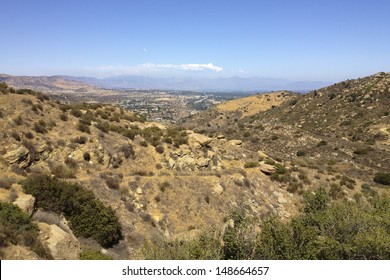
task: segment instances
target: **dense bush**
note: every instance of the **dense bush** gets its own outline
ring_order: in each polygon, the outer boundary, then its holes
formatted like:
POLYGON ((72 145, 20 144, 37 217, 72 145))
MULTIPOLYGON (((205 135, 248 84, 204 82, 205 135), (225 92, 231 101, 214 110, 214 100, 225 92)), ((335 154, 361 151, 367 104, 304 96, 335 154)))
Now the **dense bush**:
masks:
POLYGON ((327 141, 323 140, 321 140, 321 141, 317 143, 317 147, 326 146, 327 145, 327 141))
POLYGON ((390 185, 390 173, 377 173, 374 178, 374 181, 377 183, 384 185, 390 185))
POLYGON ((135 152, 133 146, 130 144, 123 144, 120 148, 119 150, 121 151, 126 159, 130 158, 135 159, 136 155, 135 157, 135 152))
POLYGON ((47 254, 38 238, 38 230, 36 226, 32 223, 29 215, 21 210, 20 208, 8 202, 0 202, 0 247, 3 247, 7 245, 7 243, 17 244, 29 247, 34 251, 40 256, 44 258, 50 258, 51 256, 47 254))
POLYGON ((309 195, 306 199, 305 206, 306 211, 294 218, 288 223, 282 223, 276 219, 272 219, 265 223, 257 245, 255 258, 266 259, 390 259, 390 253, 388 245, 390 241, 389 227, 390 201, 388 197, 377 197, 373 204, 367 204, 343 201, 330 204, 325 193, 321 191, 313 195, 309 195))
POLYGON ((259 223, 255 218, 249 218, 241 213, 233 213, 230 218, 234 221, 234 226, 228 226, 222 235, 204 235, 210 238, 201 240, 201 236, 190 241, 174 242, 147 243, 144 252, 146 258, 159 259, 175 259, 190 258, 205 259, 209 258, 218 259, 289 259, 381 259, 388 260, 390 256, 389 246, 390 242, 390 198, 386 196, 375 196, 370 203, 360 200, 356 202, 343 200, 331 202, 330 197, 324 189, 320 188, 314 193, 305 193, 302 211, 288 222, 284 222, 274 216, 259 223), (260 227, 262 232, 255 234, 255 227, 260 227), (215 247, 210 255, 210 245, 215 247), (218 242, 222 237, 223 243, 218 242), (196 248, 201 248, 198 252, 196 248))
POLYGON ((91 133, 90 128, 89 126, 84 123, 80 120, 79 121, 77 125, 77 129, 82 132, 88 133, 89 134, 91 133))
POLYGON ((37 122, 35 123, 34 124, 34 130, 38 133, 44 134, 48 132, 47 131, 46 126, 44 122, 37 122))
POLYGON ((70 113, 74 116, 78 118, 80 118, 82 116, 82 112, 80 110, 73 108, 70 113))
POLYGON ((36 199, 36 206, 46 211, 50 211, 58 213, 63 213, 69 221, 71 228, 76 235, 97 240, 103 246, 107 247, 116 244, 121 238, 121 230, 119 222, 113 210, 109 207, 104 206, 102 202, 97 199, 92 192, 84 189, 81 185, 60 180, 55 179, 44 175, 31 176, 22 182, 23 186, 25 192, 33 195, 36 199))

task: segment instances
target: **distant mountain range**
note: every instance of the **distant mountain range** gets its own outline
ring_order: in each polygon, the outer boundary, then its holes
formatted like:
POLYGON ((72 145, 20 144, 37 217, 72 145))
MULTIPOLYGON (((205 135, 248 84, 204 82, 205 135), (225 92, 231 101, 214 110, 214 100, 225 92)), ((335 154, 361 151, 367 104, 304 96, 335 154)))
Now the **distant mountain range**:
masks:
POLYGON ((0 82, 5 82, 17 88, 28 87, 36 90, 47 91, 67 91, 76 90, 82 92, 90 92, 96 90, 97 87, 112 89, 150 89, 173 90, 215 91, 274 91, 279 90, 302 91, 307 91, 320 88, 330 84, 320 81, 292 81, 280 79, 253 77, 247 78, 239 77, 202 78, 182 77, 160 78, 141 76, 117 76, 106 78, 81 77, 60 75, 54 76, 13 76, 0 74, 0 82))
POLYGON ((188 78, 184 77, 162 78, 158 78, 142 76, 120 76, 98 79, 99 78, 84 77, 62 76, 64 78, 106 88, 119 89, 131 88, 136 89, 154 89, 177 90, 186 90, 219 91, 264 91, 283 90, 281 89, 300 91, 310 90, 323 87, 329 85, 329 83, 318 81, 293 81, 280 79, 253 77, 248 78, 240 77, 208 78, 188 78))

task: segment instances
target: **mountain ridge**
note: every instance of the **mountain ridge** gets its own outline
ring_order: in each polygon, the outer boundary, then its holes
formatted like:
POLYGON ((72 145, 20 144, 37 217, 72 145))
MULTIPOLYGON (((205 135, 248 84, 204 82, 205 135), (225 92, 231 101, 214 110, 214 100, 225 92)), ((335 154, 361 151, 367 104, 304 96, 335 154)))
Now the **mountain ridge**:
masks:
POLYGON ((83 89, 91 92, 97 88, 120 89, 181 90, 210 91, 271 91, 278 90, 307 91, 324 86, 330 83, 318 81, 292 81, 283 79, 252 77, 241 77, 235 76, 231 77, 209 78, 179 77, 161 78, 129 75, 125 76, 117 76, 106 78, 99 78, 80 76, 55 75, 53 76, 15 76, 0 74, 0 82, 5 82, 17 88, 26 87, 37 90, 49 91, 72 90, 83 89))

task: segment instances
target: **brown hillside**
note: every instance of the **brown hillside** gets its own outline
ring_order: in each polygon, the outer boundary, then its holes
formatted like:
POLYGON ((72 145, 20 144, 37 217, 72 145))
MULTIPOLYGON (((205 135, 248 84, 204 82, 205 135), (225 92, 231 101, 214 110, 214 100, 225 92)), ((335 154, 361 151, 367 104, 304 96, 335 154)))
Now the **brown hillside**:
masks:
MULTIPOLYGON (((22 208, 33 213, 41 209, 33 209, 30 196, 26 196, 17 182, 34 174, 48 174, 68 182, 78 182, 86 189, 90 190, 106 205, 112 207, 121 224, 123 237, 119 244, 104 252, 115 259, 142 258, 140 249, 144 241, 154 236, 162 236, 168 240, 187 237, 206 230, 219 230, 234 209, 242 209, 250 215, 266 217, 273 213, 285 219, 295 213, 300 199, 281 188, 256 166, 265 157, 242 148, 239 141, 228 141, 222 137, 212 138, 189 131, 182 131, 155 123, 146 122, 138 116, 119 107, 97 104, 83 104, 67 105, 51 101, 41 94, 17 94, 2 84, 3 93, 0 97, 0 125, 2 132, 0 139, 1 153, 0 157, 1 177, 0 198, 4 201, 13 201, 16 197, 27 197, 30 204, 22 204, 22 208), (252 168, 250 162, 256 163, 252 168)), ((51 250, 54 245, 44 238, 49 234, 57 234, 56 241, 60 230, 53 224, 53 219, 37 218, 42 242, 55 259, 75 258, 75 252, 102 249, 95 241, 79 237, 72 241, 76 251, 51 250)), ((18 250, 6 247, 1 249, 7 258, 24 258, 12 254, 18 250)), ((62 236, 72 237, 61 231, 62 236)))

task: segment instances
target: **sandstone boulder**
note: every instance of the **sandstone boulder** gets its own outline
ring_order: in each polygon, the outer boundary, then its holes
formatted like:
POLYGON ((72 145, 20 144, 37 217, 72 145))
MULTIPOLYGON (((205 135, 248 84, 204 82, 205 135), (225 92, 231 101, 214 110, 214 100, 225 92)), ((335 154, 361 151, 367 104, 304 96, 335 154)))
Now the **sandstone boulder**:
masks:
POLYGON ((260 170, 265 174, 267 175, 271 175, 275 173, 277 170, 275 166, 261 162, 259 166, 260 170))
POLYGON ((212 139, 204 135, 196 133, 193 133, 188 135, 189 139, 189 143, 190 145, 198 148, 206 146, 212 141, 212 139))
POLYGON ((240 140, 230 140, 229 142, 231 145, 240 146, 242 145, 242 141, 240 140))
POLYGON ((215 192, 215 193, 220 195, 224 192, 224 188, 219 184, 216 184, 213 188, 213 192, 215 192))
POLYGON ((49 250, 53 258, 57 260, 74 260, 78 259, 81 251, 79 242, 73 235, 66 232, 62 229, 56 225, 52 224, 51 225, 41 222, 37 224, 40 231, 40 236, 42 244, 49 250))

